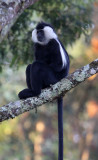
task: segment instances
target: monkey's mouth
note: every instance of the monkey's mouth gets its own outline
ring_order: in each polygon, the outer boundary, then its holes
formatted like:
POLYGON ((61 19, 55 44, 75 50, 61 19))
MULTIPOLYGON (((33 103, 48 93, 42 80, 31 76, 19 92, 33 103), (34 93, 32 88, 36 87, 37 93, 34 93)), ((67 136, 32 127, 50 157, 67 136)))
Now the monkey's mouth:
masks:
POLYGON ((39 34, 37 36, 38 41, 43 42, 45 41, 45 39, 43 35, 39 34))
POLYGON ((37 36, 38 41, 43 42, 46 40, 41 36, 37 36))

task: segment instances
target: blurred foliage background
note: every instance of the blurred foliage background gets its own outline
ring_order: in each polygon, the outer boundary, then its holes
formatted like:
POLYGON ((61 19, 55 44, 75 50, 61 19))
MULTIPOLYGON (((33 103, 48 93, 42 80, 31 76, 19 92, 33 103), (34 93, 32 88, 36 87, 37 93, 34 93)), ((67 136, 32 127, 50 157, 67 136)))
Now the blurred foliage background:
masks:
MULTIPOLYGON (((98 57, 98 3, 93 0, 56 0, 58 1, 48 0, 50 1, 39 0, 39 1, 24 11, 15 24, 12 28, 7 36, 0 46, 0 106, 9 103, 10 101, 14 101, 18 99, 17 95, 20 90, 26 87, 25 78, 25 68, 28 63, 32 63, 34 59, 33 44, 31 38, 31 33, 34 28, 38 22, 42 20, 52 24, 64 45, 69 54, 70 58, 70 73, 84 65, 92 61, 98 57)), ((38 113, 37 114, 32 111, 26 113, 12 120, 6 121, 0 124, 0 160, 48 160, 52 159, 57 160, 58 154, 58 144, 57 121, 57 111, 56 102, 47 105, 48 108, 44 105, 38 109, 38 113)), ((64 99, 64 160, 98 160, 98 92, 98 76, 94 75, 85 82, 81 84, 77 87, 65 95, 64 99)))

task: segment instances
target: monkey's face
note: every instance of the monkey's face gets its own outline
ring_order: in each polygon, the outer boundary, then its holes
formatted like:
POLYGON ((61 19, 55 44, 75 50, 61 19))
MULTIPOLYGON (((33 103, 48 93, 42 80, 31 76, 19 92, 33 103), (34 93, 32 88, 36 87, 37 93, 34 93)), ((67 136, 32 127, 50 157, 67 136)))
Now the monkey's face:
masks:
POLYGON ((43 24, 42 26, 43 23, 41 23, 37 25, 36 30, 35 28, 32 32, 32 39, 34 43, 40 43, 38 44, 44 45, 48 43, 51 39, 56 39, 57 37, 57 36, 52 27, 48 26, 44 23, 44 26, 43 24))
POLYGON ((38 29, 36 33, 37 39, 39 42, 43 42, 46 41, 45 36, 44 30, 42 29, 38 29))

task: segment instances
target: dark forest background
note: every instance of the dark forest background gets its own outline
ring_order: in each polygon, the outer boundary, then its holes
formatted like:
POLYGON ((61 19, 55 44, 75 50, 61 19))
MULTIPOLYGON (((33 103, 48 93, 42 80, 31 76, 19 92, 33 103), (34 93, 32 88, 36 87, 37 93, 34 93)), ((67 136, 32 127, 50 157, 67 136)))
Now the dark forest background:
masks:
MULTIPOLYGON (((33 43, 31 39, 31 35, 32 31, 38 22, 42 20, 47 22, 53 25, 60 39, 63 43, 70 57, 70 73, 88 63, 92 61, 98 57, 98 2, 91 0, 56 0, 58 1, 48 0, 50 1, 39 0, 39 1, 24 11, 24 12, 18 19, 6 37, 0 45, 0 106, 8 103, 11 101, 15 101, 18 99, 17 95, 19 91, 26 87, 25 78, 25 71, 26 65, 33 62, 34 58, 34 52, 33 43)), ((37 114, 32 111, 26 113, 14 119, 3 122, 0 126, 0 160, 48 160, 52 159, 57 160, 58 154, 57 110, 56 103, 57 102, 50 103, 39 108, 37 114)), ((98 92, 98 76, 94 75, 85 82, 81 84, 77 87, 65 95, 64 99, 64 160, 98 160, 98 92)))

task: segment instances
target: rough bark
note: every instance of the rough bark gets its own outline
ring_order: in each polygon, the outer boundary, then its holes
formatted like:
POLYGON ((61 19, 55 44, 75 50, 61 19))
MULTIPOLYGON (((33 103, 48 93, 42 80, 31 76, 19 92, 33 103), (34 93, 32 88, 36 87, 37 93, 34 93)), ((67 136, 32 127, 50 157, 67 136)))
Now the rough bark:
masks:
POLYGON ((17 19, 24 10, 25 9, 33 4, 37 1, 39 0, 9 0, 11 1, 7 0, 0 0, 0 43, 4 38, 5 36, 8 32, 17 19))
POLYGON ((53 100, 58 98, 60 96, 64 96, 66 93, 67 92, 76 86, 80 83, 84 81, 91 76, 97 73, 98 71, 98 59, 96 59, 96 60, 87 65, 82 67, 83 68, 78 69, 74 72, 66 77, 66 80, 65 78, 60 81, 59 82, 55 84, 50 86, 51 87, 43 90, 42 90, 41 94, 37 97, 28 98, 24 100, 19 100, 15 102, 10 102, 9 104, 5 105, 0 108, 0 122, 11 118, 15 118, 15 116, 17 116, 23 113, 31 110, 37 107, 42 105, 42 104, 53 101, 53 100))

